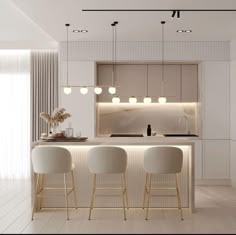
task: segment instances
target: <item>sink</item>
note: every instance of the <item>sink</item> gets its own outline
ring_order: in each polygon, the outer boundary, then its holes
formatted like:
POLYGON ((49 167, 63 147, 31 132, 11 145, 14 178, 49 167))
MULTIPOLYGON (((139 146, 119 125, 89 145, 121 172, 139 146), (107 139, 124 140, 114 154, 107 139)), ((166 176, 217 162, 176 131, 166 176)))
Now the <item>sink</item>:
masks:
POLYGON ((133 134, 129 133, 131 134, 123 133, 113 133, 115 134, 111 134, 110 137, 143 137, 143 134, 137 134, 135 133, 133 134))
POLYGON ((166 137, 198 137, 198 135, 194 134, 162 134, 166 137))

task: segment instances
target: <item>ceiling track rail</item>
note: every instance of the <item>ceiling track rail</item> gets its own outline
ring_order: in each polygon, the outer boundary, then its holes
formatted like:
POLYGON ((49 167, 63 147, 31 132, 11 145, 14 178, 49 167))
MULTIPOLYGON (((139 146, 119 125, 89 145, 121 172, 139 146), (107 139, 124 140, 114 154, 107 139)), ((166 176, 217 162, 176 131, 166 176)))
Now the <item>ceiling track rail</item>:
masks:
POLYGON ((232 12, 236 11, 236 9, 82 9, 82 11, 121 11, 133 12, 144 11, 160 11, 158 12, 165 11, 171 11, 194 12, 232 12))

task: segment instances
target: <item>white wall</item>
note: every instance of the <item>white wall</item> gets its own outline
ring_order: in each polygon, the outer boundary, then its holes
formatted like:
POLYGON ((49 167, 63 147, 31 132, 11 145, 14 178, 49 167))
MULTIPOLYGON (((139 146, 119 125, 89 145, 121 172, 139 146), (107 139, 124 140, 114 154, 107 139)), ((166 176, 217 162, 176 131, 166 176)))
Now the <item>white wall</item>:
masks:
MULTIPOLYGON (((87 95, 83 95, 79 92, 79 88, 77 87, 72 88, 72 93, 69 95, 64 94, 62 86, 59 93, 60 94, 59 101, 60 107, 66 108, 66 111, 72 114, 71 118, 66 120, 61 127, 64 129, 70 125, 74 128, 74 135, 81 133, 82 136, 91 137, 95 137, 95 97, 94 93, 91 89, 87 95)), ((96 66, 94 61, 70 61, 68 68, 68 80, 70 85, 95 85, 96 66)), ((66 62, 61 61, 61 76, 60 85, 66 85, 67 78, 66 73, 66 62)))

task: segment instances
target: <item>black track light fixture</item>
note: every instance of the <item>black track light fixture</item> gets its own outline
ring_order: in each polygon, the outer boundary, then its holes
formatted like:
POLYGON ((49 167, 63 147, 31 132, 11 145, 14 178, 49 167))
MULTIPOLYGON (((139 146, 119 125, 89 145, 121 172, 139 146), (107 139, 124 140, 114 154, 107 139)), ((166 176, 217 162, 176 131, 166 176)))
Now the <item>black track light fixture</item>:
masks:
POLYGON ((178 9, 177 14, 177 18, 180 18, 180 11, 178 9))
POLYGON ((180 18, 180 10, 173 10, 172 13, 171 17, 174 18, 177 12, 177 18, 180 18))
POLYGON ((171 16, 173 19, 176 13, 176 10, 173 10, 172 16, 171 16))

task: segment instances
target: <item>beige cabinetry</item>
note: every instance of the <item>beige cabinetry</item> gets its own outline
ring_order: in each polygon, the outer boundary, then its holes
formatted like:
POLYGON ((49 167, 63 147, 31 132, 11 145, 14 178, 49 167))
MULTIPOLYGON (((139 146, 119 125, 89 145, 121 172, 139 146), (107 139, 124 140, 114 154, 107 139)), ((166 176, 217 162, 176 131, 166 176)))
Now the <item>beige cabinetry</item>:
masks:
MULTIPOLYGON (((180 70, 180 65, 164 65, 164 69, 163 90, 163 95, 167 97, 168 102, 180 102, 180 87, 181 83, 180 70)), ((162 95, 162 65, 148 65, 149 90, 149 96, 154 97, 157 102, 158 97, 162 95)))
POLYGON ((198 65, 181 65, 181 102, 196 102, 198 99, 198 65))
POLYGON ((143 98, 146 94, 147 90, 147 74, 146 65, 117 65, 116 68, 116 79, 118 88, 117 89, 117 95, 120 96, 122 102, 127 102, 130 96, 136 96, 138 100, 138 102, 142 102, 143 98))
MULTIPOLYGON (((136 96, 139 102, 143 102, 143 97, 147 95, 147 94, 152 97, 153 102, 157 102, 158 97, 162 95, 162 64, 118 64, 115 66, 116 76, 114 82, 117 87, 117 95, 120 96, 121 102, 128 102, 129 96, 136 96)), ((198 98, 197 96, 198 92, 198 85, 197 65, 166 64, 165 63, 164 68, 163 91, 163 95, 167 97, 167 102, 197 102, 198 98)), ((108 85, 112 84, 112 64, 99 64, 97 70, 97 83, 100 85, 108 85)), ((112 97, 106 89, 101 95, 97 96, 97 102, 111 102, 112 97)))
MULTIPOLYGON (((105 86, 112 85, 112 65, 106 64, 101 64, 97 66, 97 84, 101 86, 105 86)), ((108 87, 104 87, 102 93, 99 95, 97 95, 97 102, 112 102, 112 96, 108 91, 108 87)))

